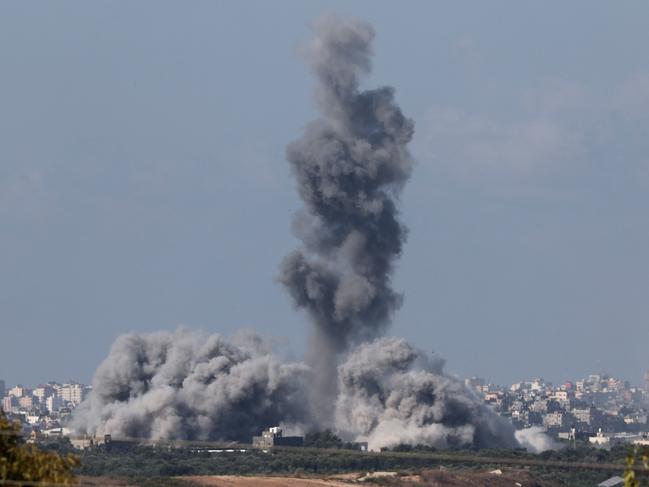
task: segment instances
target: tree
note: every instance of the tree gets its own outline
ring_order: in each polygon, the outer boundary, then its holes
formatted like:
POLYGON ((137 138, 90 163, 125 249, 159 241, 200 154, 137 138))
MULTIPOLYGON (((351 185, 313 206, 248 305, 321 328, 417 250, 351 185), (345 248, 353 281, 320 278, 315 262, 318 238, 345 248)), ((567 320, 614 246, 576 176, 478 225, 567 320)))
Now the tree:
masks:
POLYGON ((325 448, 342 448, 343 444, 342 440, 330 430, 328 429, 324 431, 316 431, 310 432, 305 435, 304 442, 304 447, 325 448))
POLYGON ((72 470, 80 464, 77 457, 70 454, 62 456, 54 452, 42 451, 35 446, 25 444, 20 433, 20 424, 9 422, 3 411, 0 409, 0 480, 39 482, 47 482, 59 484, 72 484, 77 483, 72 470))
POLYGON ((636 470, 644 469, 645 471, 649 470, 649 447, 645 446, 644 448, 635 447, 630 450, 626 460, 626 465, 627 467, 624 475, 625 487, 639 487, 642 485, 636 474, 636 470))

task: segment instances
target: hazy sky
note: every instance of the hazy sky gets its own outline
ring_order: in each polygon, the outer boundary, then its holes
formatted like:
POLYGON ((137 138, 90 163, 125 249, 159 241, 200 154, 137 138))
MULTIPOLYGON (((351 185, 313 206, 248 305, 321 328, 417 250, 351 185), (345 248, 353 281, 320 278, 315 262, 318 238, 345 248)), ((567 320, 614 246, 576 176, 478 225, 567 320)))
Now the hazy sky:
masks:
POLYGON ((298 244, 290 232, 291 215, 301 206, 284 157, 284 148, 314 116, 310 77, 300 58, 300 46, 309 36, 309 24, 324 10, 365 18, 377 29, 374 71, 366 86, 393 84, 403 110, 417 122, 412 150, 418 164, 402 199, 402 215, 411 232, 394 281, 406 300, 390 331, 446 358, 448 370, 461 376, 477 374, 502 383, 539 375, 556 382, 600 370, 638 381, 649 366, 649 158, 649 3, 645 1, 446 2, 160 1, 17 1, 0 2, 0 377, 11 383, 74 379, 88 382, 115 337, 124 332, 175 328, 179 323, 229 335, 243 326, 277 338, 280 347, 301 356, 309 326, 274 279, 281 258, 298 244))

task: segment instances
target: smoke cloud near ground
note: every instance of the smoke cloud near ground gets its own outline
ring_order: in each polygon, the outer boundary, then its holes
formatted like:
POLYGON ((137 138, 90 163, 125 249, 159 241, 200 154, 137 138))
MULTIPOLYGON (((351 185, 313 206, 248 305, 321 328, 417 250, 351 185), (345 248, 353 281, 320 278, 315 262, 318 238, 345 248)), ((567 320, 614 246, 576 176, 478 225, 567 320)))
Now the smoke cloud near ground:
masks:
POLYGON ((516 431, 515 436, 521 447, 525 448, 532 453, 539 453, 548 450, 558 450, 563 448, 563 446, 555 441, 550 436, 546 435, 544 429, 538 426, 531 427, 516 431))
POLYGON ((267 425, 283 423, 298 425, 309 418, 306 393, 311 371, 305 365, 282 363, 270 354, 259 338, 253 335, 243 335, 230 343, 218 334, 210 335, 182 328, 173 333, 165 332, 123 335, 117 339, 103 363, 98 367, 92 383, 93 389, 88 399, 76 409, 73 425, 78 432, 94 434, 111 434, 118 437, 161 439, 225 439, 249 442, 252 435, 267 425))
POLYGON ((336 405, 336 423, 340 431, 346 431, 368 442, 372 449, 403 443, 431 445, 440 448, 465 446, 486 447, 497 445, 503 447, 518 447, 512 424, 500 417, 469 392, 461 381, 444 373, 442 369, 443 362, 431 360, 422 352, 414 348, 403 339, 391 338, 382 338, 358 347, 339 368, 339 393, 336 405))
POLYGON ((278 280, 286 287, 297 308, 305 310, 312 324, 312 336, 305 363, 285 363, 278 360, 257 336, 251 334, 233 341, 180 328, 174 333, 129 334, 119 338, 95 374, 91 396, 76 410, 74 424, 79 432, 159 439, 248 440, 263 429, 278 424, 297 430, 331 427, 346 440, 366 440, 374 448, 402 443, 421 443, 435 446, 518 447, 513 426, 486 406, 457 379, 443 372, 443 362, 430 358, 401 339, 382 337, 402 299, 390 283, 396 259, 401 253, 407 232, 398 219, 398 194, 411 173, 412 160, 406 148, 414 133, 413 122, 404 116, 394 100, 394 90, 389 87, 360 91, 360 78, 370 72, 374 32, 369 23, 327 15, 315 22, 313 37, 306 54, 316 80, 316 100, 322 117, 307 126, 302 137, 289 145, 286 151, 304 206, 294 221, 294 231, 304 245, 283 260, 278 280))

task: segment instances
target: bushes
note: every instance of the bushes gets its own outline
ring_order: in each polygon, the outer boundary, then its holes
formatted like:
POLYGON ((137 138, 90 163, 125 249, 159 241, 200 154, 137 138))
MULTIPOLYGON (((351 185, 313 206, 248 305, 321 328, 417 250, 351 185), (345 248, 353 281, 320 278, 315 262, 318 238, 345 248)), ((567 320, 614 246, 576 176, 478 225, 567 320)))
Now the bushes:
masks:
POLYGON ((73 469, 79 465, 78 457, 72 455, 62 456, 53 451, 43 451, 32 445, 26 445, 22 440, 20 426, 9 422, 3 412, 0 409, 0 480, 49 482, 63 484, 71 484, 75 482, 73 469))

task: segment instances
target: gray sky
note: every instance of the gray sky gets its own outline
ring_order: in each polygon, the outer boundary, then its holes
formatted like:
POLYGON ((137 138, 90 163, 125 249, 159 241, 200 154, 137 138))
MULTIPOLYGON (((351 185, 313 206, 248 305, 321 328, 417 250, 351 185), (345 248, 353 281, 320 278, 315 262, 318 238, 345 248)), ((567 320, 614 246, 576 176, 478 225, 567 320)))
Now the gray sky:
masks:
POLYGON ((293 310, 282 288, 273 281, 281 258, 298 244, 290 232, 291 215, 300 207, 283 149, 314 115, 310 76, 300 60, 299 46, 308 36, 310 22, 325 10, 366 18, 377 30, 374 72, 366 85, 393 84, 403 110, 417 122, 412 150, 418 164, 402 200, 403 218, 411 230, 395 281, 407 298, 390 331, 446 358, 449 370, 460 375, 478 374, 500 383, 538 375, 556 382, 603 370, 638 382, 649 365, 649 60, 647 56, 649 4, 645 1, 492 2, 360 2, 74 1, 36 2, 21 0, 0 2, 0 374, 8 383, 74 379, 87 381, 117 335, 134 330, 174 329, 179 323, 229 335, 244 326, 278 338, 280 347, 300 357, 308 330, 307 319, 293 310))

